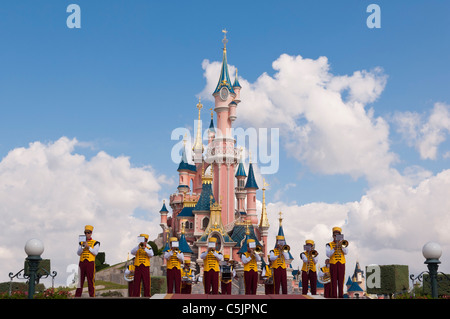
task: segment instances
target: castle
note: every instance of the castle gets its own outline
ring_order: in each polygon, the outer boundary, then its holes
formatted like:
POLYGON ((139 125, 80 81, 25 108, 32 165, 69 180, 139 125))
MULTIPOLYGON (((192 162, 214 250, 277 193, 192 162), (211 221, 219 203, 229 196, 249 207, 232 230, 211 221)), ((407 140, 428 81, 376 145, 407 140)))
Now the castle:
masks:
MULTIPOLYGON (((207 249, 207 244, 210 237, 215 237, 222 253, 230 256, 231 260, 240 261, 239 252, 246 251, 246 239, 250 238, 263 248, 263 258, 267 259, 267 240, 269 225, 265 203, 265 182, 262 188, 263 195, 261 213, 257 212, 256 203, 256 195, 258 188, 251 159, 247 168, 244 165, 241 152, 236 146, 236 142, 232 134, 232 125, 236 118, 241 88, 236 71, 234 82, 230 80, 227 61, 227 45, 226 31, 224 30, 222 65, 217 85, 212 95, 215 101, 208 130, 208 144, 205 148, 202 142, 201 125, 197 125, 197 131, 191 152, 187 148, 185 139, 180 163, 178 164, 179 184, 176 191, 170 195, 169 205, 172 211, 171 215, 165 202, 160 210, 163 245, 168 247, 168 237, 178 237, 180 241, 180 249, 191 262, 201 269, 202 261, 200 254, 207 249), (192 154, 192 161, 188 161, 188 153, 192 154), (215 111, 217 127, 213 124, 215 111)), ((200 100, 197 105, 199 124, 203 106, 200 100)))

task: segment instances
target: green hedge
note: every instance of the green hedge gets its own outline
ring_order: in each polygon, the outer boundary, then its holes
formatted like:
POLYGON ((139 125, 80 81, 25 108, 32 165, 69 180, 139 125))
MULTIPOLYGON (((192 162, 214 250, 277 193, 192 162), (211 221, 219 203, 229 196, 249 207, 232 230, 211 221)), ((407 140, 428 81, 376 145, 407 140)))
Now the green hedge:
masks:
POLYGON ((378 265, 379 268, 374 270, 369 268, 371 266, 366 266, 366 292, 369 294, 387 295, 391 295, 399 293, 403 293, 409 290, 409 271, 407 265, 378 265), (373 286, 373 279, 377 276, 379 280, 377 283, 377 285, 373 286))

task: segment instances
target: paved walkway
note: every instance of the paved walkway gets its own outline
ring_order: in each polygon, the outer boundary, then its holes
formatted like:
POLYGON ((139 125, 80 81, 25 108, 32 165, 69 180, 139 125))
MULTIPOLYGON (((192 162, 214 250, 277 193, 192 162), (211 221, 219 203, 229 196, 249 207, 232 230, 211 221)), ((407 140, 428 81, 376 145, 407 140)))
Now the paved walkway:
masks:
POLYGON ((318 295, 316 296, 296 294, 278 295, 272 294, 274 295, 217 295, 195 294, 156 294, 151 297, 151 299, 324 299, 323 297, 318 295))

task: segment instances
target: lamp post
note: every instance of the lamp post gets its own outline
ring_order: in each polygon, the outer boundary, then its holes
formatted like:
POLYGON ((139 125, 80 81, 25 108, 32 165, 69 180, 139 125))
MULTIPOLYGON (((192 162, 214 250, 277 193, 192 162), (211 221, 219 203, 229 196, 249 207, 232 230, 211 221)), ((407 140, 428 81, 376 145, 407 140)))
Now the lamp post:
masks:
POLYGON ((424 263, 426 264, 429 271, 430 279, 431 290, 431 294, 433 298, 438 298, 437 276, 439 264, 441 263, 439 259, 442 254, 442 250, 439 244, 434 242, 429 242, 424 245, 422 249, 422 253, 426 260, 424 263))
POLYGON ((25 251, 28 256, 26 259, 28 263, 29 267, 29 280, 28 299, 32 299, 35 291, 35 285, 37 276, 37 272, 39 267, 39 262, 42 260, 41 255, 44 250, 44 246, 42 242, 38 239, 31 239, 27 241, 25 247, 25 251))

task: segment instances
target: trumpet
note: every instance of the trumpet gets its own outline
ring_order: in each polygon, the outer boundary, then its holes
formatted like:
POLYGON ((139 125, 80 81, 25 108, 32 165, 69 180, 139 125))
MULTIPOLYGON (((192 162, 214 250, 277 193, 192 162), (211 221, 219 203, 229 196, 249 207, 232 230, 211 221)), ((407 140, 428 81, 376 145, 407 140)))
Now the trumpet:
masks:
POLYGON ((258 254, 262 254, 263 252, 263 247, 261 245, 257 245, 255 249, 254 250, 255 253, 258 254))
POLYGON ((314 249, 309 252, 312 258, 313 257, 314 258, 318 256, 319 253, 314 249))
POLYGON ((290 246, 286 244, 287 245, 282 246, 282 251, 285 253, 289 253, 290 251, 290 246))
POLYGON ((340 244, 340 246, 344 248, 348 247, 349 244, 347 240, 342 240, 340 244))

